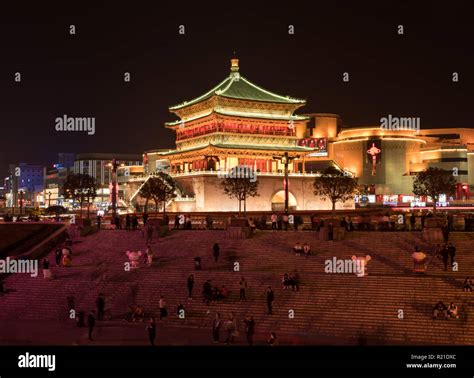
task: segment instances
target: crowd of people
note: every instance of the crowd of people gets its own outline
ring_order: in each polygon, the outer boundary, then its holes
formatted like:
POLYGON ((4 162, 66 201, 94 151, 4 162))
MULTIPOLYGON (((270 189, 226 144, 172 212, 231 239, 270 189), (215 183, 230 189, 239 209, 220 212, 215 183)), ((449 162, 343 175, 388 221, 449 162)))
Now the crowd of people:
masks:
MULTIPOLYGON (((220 313, 216 312, 212 322, 212 338, 215 343, 220 342, 220 331, 225 330, 225 344, 231 344, 235 342, 236 337, 240 336, 238 320, 234 313, 230 314, 227 319, 223 320, 220 313)), ((215 285, 208 279, 203 283, 202 300, 208 305, 221 301, 227 301, 230 297, 230 290, 224 285, 215 285)), ((303 223, 303 218, 297 215, 279 214, 275 212, 270 217, 272 231, 291 230, 297 231, 303 223)), ((90 311, 87 317, 87 325, 89 329, 89 340, 93 341, 93 333, 96 321, 103 321, 105 314, 105 297, 101 292, 96 299, 96 309, 90 311)), ((148 221, 148 216, 144 214, 142 231, 146 239, 147 248, 142 258, 145 265, 151 265, 154 257, 151 246, 153 235, 156 230, 154 225, 148 221)), ((448 267, 448 262, 452 267, 455 262, 456 248, 451 242, 436 245, 434 255, 443 261, 445 272, 448 267)), ((433 308, 433 319, 460 319, 458 307, 452 302, 447 306, 440 300, 433 308)), ((134 231, 140 229, 139 218, 135 215, 127 215, 122 218, 118 216, 112 220, 118 230, 134 231)), ((68 267, 72 265, 72 249, 65 244, 57 247, 54 252, 56 266, 68 267)), ((291 272, 285 272, 281 280, 283 290, 299 291, 301 279, 298 270, 291 272)), ((252 316, 246 316, 242 323, 246 336, 247 343, 252 346, 256 327, 255 321, 252 316)), ((322 227, 328 228, 329 240, 333 239, 334 227, 332 221, 311 217, 312 228, 318 232, 322 227)), ((127 320, 134 322, 144 322, 147 317, 142 307, 134 304, 129 309, 127 320)), ((260 228, 267 229, 267 216, 249 218, 248 225, 253 232, 260 228)), ((303 256, 308 257, 312 254, 310 246, 306 243, 297 242, 293 247, 293 253, 297 256, 303 256)), ((174 229, 192 229, 192 223, 189 215, 181 216, 176 215, 174 229)), ((239 301, 244 303, 248 298, 248 284, 245 278, 238 279, 239 301)), ((275 294, 271 286, 268 286, 265 296, 268 316, 273 314, 273 304, 275 300, 275 294)), ((146 328, 151 345, 155 345, 156 333, 156 318, 152 316, 146 328)), ((160 296, 159 303, 159 319, 163 321, 168 315, 167 305, 164 296, 160 296)), ((186 282, 188 300, 192 300, 195 283, 195 275, 189 275, 186 282)), ((345 217, 340 220, 340 226, 349 231, 355 230, 354 221, 349 217, 345 217)), ((44 278, 52 278, 49 260, 46 256, 43 260, 44 278)), ((381 230, 391 230, 391 225, 389 215, 385 214, 381 219, 381 230)), ((221 254, 219 244, 215 242, 212 248, 212 258, 217 264, 221 254)), ((472 292, 473 287, 472 281, 468 276, 463 284, 463 292, 472 292)), ((408 218, 409 230, 416 230, 416 219, 413 212, 408 218)), ((78 326, 85 326, 85 312, 81 310, 76 318, 78 326)), ((176 314, 179 318, 185 311, 184 305, 178 300, 176 308, 176 314)), ((448 216, 443 229, 449 232, 454 227, 448 216)), ((213 220, 211 216, 206 216, 206 229, 213 229, 213 220)), ((273 332, 267 342, 270 345, 276 345, 276 336, 273 332)), ((68 305, 70 309, 75 309, 74 298, 68 297, 68 305)), ((422 213, 421 218, 422 228, 429 214, 422 213)), ((97 221, 99 229, 102 220, 99 216, 97 221)), ((364 222, 359 222, 358 226, 363 228, 364 222)))

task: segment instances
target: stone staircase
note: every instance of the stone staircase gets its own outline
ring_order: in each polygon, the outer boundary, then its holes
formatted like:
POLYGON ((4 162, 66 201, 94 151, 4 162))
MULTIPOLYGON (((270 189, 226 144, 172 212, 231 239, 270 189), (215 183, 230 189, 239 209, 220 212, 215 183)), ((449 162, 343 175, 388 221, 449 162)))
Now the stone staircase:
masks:
POLYGON ((413 273, 411 255, 415 245, 429 252, 431 247, 422 241, 420 232, 351 232, 346 240, 337 242, 319 241, 313 232, 261 232, 250 239, 225 239, 225 231, 175 231, 151 245, 157 257, 152 267, 143 266, 130 272, 124 270, 127 250, 145 250, 145 242, 140 232, 110 230, 89 236, 73 247, 73 268, 51 267, 56 279, 48 281, 19 274, 10 276, 5 283, 6 288, 12 290, 0 297, 0 319, 45 320, 68 320, 66 297, 73 292, 76 298, 76 309, 88 311, 95 307, 95 299, 100 291, 106 296, 106 316, 118 324, 130 325, 123 320, 129 304, 136 303, 142 306, 147 314, 158 314, 158 300, 163 294, 168 305, 169 316, 163 324, 191 327, 210 327, 214 312, 220 312, 225 320, 232 311, 236 316, 242 333, 244 326, 242 320, 247 314, 255 318, 257 333, 265 337, 273 330, 296 340, 305 338, 332 337, 352 343, 362 338, 373 344, 474 344, 474 328, 472 324, 474 293, 462 293, 462 283, 465 277, 474 273, 474 243, 470 238, 460 237, 454 240, 457 250, 458 272, 444 272, 442 262, 430 256, 427 273, 413 273), (325 261, 332 258, 349 259, 354 255, 363 256, 369 254, 372 258, 368 265, 368 276, 358 277, 354 274, 328 274, 324 272, 325 261), (202 284, 208 279, 218 287, 225 285, 231 292, 229 300, 208 305, 202 302, 202 284), (432 308, 438 300, 457 303, 462 317, 458 320, 431 320, 432 308), (283 290, 281 283, 282 274, 297 269, 302 279, 300 291, 283 290), (292 248, 296 241, 307 242, 312 248, 313 256, 307 257, 293 255, 292 248), (275 292, 274 315, 266 315, 266 286, 272 286, 275 292), (249 285, 247 302, 239 302, 238 284, 241 276, 245 277, 249 285), (186 280, 189 274, 195 275, 194 300, 187 300, 186 280), (213 261, 212 246, 216 241, 221 246, 221 254, 218 264, 213 261), (186 308, 186 319, 178 319, 175 308, 179 300, 186 308), (194 270, 194 256, 201 256, 203 271, 194 270), (239 262, 240 271, 234 271, 234 262, 239 262), (289 310, 294 310, 294 318, 289 318, 289 310))

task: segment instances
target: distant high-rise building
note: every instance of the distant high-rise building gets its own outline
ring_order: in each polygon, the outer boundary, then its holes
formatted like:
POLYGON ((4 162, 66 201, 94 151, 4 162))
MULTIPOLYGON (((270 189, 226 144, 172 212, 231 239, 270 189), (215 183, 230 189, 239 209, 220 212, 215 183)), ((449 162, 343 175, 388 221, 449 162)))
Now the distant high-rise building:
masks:
POLYGON ((45 167, 40 165, 34 165, 26 163, 20 163, 18 164, 10 164, 10 174, 16 182, 16 189, 28 192, 38 192, 42 191, 44 187, 45 167))
POLYGON ((46 170, 44 166, 25 163, 9 164, 9 175, 6 181, 7 186, 6 191, 9 195, 9 206, 13 206, 15 207, 20 206, 19 200, 22 199, 21 206, 37 206, 38 202, 37 195, 44 190, 44 182, 46 170))
POLYGON ((65 168, 69 169, 74 167, 75 158, 75 154, 73 153, 58 153, 58 162, 57 160, 56 168, 65 168))

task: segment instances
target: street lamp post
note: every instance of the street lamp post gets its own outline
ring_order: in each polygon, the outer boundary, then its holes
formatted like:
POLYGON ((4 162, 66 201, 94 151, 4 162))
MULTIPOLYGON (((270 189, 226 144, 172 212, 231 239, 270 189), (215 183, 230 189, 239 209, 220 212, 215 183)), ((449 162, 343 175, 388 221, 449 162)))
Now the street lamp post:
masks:
POLYGON ((45 193, 48 195, 48 207, 51 207, 51 197, 52 193, 50 192, 45 193))
POLYGON ((17 180, 15 175, 11 174, 10 178, 11 192, 11 197, 12 213, 13 217, 15 215, 15 211, 17 198, 17 180))
POLYGON ((23 190, 21 190, 19 191, 20 199, 20 206, 18 207, 20 207, 19 211, 20 209, 20 215, 22 215, 23 200, 23 196, 24 194, 23 190))
POLYGON ((284 152, 283 156, 275 156, 272 158, 279 160, 284 166, 284 188, 285 196, 284 211, 287 216, 289 212, 289 189, 288 166, 291 161, 299 157, 289 157, 289 156, 288 152, 284 152))
POLYGON ((118 163, 115 157, 109 165, 112 169, 112 192, 111 196, 112 204, 112 215, 113 219, 115 219, 116 213, 117 198, 116 194, 117 180, 117 171, 118 163))

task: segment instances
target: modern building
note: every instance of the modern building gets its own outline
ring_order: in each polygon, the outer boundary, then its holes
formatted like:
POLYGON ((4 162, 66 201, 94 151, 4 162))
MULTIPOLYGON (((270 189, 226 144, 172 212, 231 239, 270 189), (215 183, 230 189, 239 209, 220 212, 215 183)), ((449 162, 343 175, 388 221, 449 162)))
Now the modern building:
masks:
POLYGON ((58 160, 56 164, 55 165, 56 168, 73 168, 75 163, 75 154, 73 153, 68 153, 60 152, 62 153, 58 153, 58 160))
POLYGON ((39 165, 34 165, 26 163, 9 164, 9 175, 7 180, 5 180, 7 196, 7 207, 19 207, 20 205, 23 207, 35 207, 39 205, 39 200, 38 195, 43 191, 44 185, 44 179, 46 171, 46 167, 39 165))
MULTIPOLYGON (((132 177, 136 175, 137 170, 143 170, 136 167, 143 167, 143 156, 138 154, 90 153, 77 154, 74 164, 74 173, 86 174, 92 176, 96 181, 98 187, 97 196, 94 202, 97 207, 105 209, 110 206, 112 201, 111 197, 113 181, 114 179, 119 182, 118 178, 122 176, 128 177, 127 171, 132 173, 132 177), (118 175, 114 178, 113 166, 115 161, 118 175)), ((122 188, 126 188, 126 185, 117 185, 117 198, 120 206, 128 206, 123 202, 125 195, 122 188)), ((120 178, 122 184, 125 184, 127 180, 120 178)))
POLYGON ((42 194, 42 202, 45 207, 60 205, 60 206, 64 205, 64 195, 63 188, 68 175, 73 172, 75 158, 75 154, 71 153, 58 153, 58 158, 56 163, 51 167, 46 170, 44 186, 44 190, 42 194))
MULTIPOLYGON (((129 182, 130 201, 141 204, 138 189, 149 176, 162 169, 175 178, 179 188, 177 198, 168 204, 169 210, 182 212, 203 211, 234 211, 238 209, 238 202, 225 196, 220 183, 224 174, 236 166, 250 166, 257 174, 259 196, 248 200, 246 209, 258 211, 281 210, 284 202, 284 188, 282 156, 286 152, 291 160, 289 164, 289 188, 290 208, 298 210, 315 210, 330 209, 330 203, 313 195, 313 179, 329 166, 333 166, 359 178, 359 183, 366 186, 368 202, 383 205, 420 205, 430 199, 415 197, 412 192, 414 174, 429 167, 438 167, 452 171, 458 183, 455 196, 440 198, 441 205, 458 201, 470 201, 474 183, 474 130, 457 128, 433 129, 421 128, 419 119, 388 115, 379 124, 361 127, 347 127, 337 114, 320 113, 296 114, 298 110, 306 104, 305 100, 279 95, 257 86, 241 75, 238 59, 232 59, 230 75, 215 87, 200 96, 169 108, 179 119, 164 125, 176 133, 176 148, 169 150, 151 150, 143 154, 144 176, 138 175, 129 182)), ((360 199, 356 197, 354 201, 338 204, 336 208, 353 208, 360 199)))

